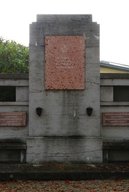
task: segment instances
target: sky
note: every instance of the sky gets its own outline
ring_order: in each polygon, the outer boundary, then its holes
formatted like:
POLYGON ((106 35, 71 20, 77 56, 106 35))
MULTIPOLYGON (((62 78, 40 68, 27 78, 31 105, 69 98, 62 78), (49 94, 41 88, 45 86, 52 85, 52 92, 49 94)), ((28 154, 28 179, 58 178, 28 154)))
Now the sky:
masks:
POLYGON ((129 48, 128 50, 129 44, 129 11, 128 0, 0 0, 0 37, 7 40, 13 40, 26 46, 29 46, 29 24, 36 21, 36 15, 39 14, 92 14, 93 20, 99 24, 100 24, 100 60, 102 60, 129 65, 129 48))

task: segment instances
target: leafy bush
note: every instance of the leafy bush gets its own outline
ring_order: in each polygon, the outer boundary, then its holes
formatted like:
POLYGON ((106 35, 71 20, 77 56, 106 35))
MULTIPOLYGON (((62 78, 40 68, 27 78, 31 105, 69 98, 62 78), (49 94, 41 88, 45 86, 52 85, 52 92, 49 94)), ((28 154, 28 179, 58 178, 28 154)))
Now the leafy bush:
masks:
POLYGON ((15 42, 16 41, 11 41, 5 40, 2 38, 0 38, 0 73, 26 73, 28 72, 29 56, 29 48, 15 42))

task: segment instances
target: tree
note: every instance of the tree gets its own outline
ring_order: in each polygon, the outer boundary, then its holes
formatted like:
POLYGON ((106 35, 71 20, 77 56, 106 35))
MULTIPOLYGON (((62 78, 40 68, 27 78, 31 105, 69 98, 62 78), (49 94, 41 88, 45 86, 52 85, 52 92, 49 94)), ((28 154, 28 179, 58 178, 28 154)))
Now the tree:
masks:
POLYGON ((2 38, 0 38, 0 73, 26 73, 28 72, 29 56, 29 48, 15 42, 16 41, 11 41, 5 40, 2 38))

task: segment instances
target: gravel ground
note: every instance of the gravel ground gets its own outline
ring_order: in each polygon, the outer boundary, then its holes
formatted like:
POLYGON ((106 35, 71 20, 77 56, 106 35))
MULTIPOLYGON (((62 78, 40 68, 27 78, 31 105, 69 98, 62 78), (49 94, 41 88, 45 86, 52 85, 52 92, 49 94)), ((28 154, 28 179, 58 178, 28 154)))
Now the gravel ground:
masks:
POLYGON ((95 180, 77 181, 68 181, 70 180, 62 181, 7 181, 0 182, 0 192, 67 192, 65 191, 70 192, 129 192, 129 180, 125 179, 127 180, 95 180))

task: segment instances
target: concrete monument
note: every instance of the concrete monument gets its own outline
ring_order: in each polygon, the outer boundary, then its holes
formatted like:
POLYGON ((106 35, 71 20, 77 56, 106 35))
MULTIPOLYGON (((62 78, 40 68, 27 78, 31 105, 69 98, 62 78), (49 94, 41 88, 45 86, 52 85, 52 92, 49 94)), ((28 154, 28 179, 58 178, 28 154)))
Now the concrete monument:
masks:
POLYGON ((30 25, 30 61, 29 84, 29 135, 27 141, 27 162, 32 163, 36 163, 53 161, 62 162, 102 162, 102 144, 100 132, 100 83, 99 60, 99 25, 92 21, 91 15, 37 15, 37 21, 30 25), (43 109, 41 114, 37 115, 37 108, 43 109))

